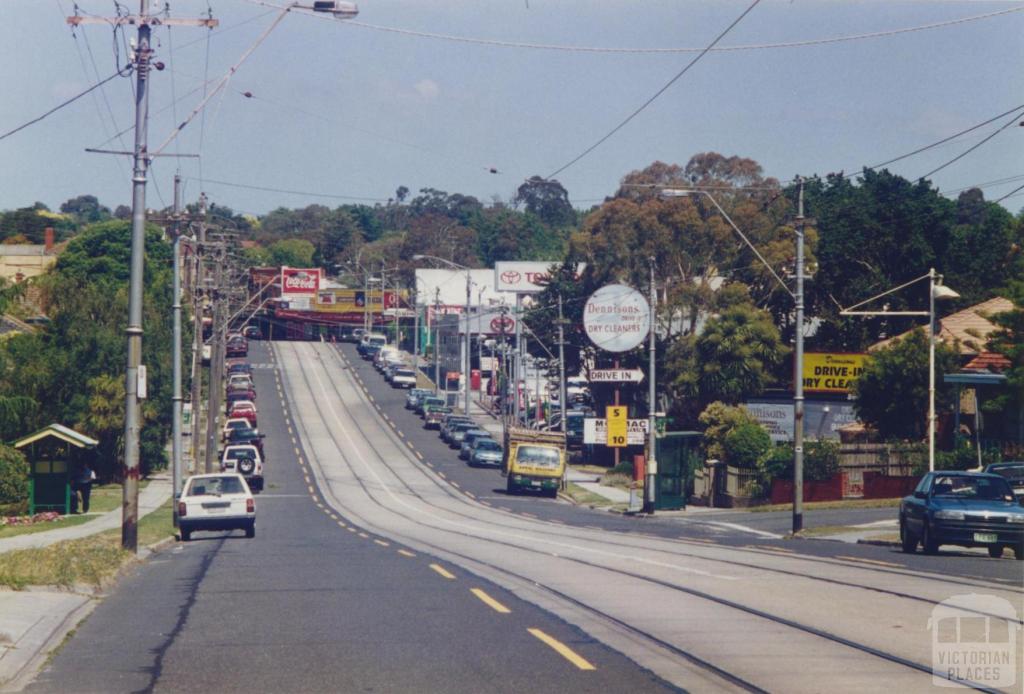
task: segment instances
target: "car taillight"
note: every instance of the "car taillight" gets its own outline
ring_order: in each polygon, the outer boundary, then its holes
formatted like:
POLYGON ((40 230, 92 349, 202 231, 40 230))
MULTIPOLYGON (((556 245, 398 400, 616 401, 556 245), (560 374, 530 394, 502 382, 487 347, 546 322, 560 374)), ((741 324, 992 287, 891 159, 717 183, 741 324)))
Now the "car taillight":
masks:
POLYGON ((248 498, 246 501, 246 512, 251 513, 255 512, 255 504, 254 499, 248 498))
POLYGON ((179 501, 178 506, 178 516, 183 517, 187 515, 187 507, 184 501, 179 501))

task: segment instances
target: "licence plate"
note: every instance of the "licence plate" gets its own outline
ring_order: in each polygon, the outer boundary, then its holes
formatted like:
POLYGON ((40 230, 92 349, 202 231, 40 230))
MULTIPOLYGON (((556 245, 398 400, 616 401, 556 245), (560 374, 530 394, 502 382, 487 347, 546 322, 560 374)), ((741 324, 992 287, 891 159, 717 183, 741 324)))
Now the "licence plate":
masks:
POLYGON ((997 540, 997 533, 974 533, 973 538, 975 542, 984 543, 995 543, 997 540))

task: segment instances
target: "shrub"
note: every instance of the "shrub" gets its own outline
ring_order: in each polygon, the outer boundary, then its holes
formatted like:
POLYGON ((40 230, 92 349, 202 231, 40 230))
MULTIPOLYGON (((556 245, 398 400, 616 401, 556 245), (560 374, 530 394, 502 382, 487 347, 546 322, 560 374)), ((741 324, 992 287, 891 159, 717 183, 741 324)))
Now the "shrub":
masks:
POLYGON ((714 402, 707 406, 699 417, 699 422, 705 426, 704 437, 705 450, 708 457, 714 459, 725 460, 727 456, 724 444, 727 436, 730 432, 741 424, 749 423, 758 424, 752 415, 743 406, 731 406, 721 402, 714 402))
POLYGON ((723 444, 725 455, 725 461, 730 465, 742 468, 755 468, 758 461, 767 454, 772 447, 772 442, 767 432, 758 424, 754 422, 743 422, 731 430, 725 437, 723 444))
POLYGON ((0 445, 0 504, 21 504, 27 500, 29 492, 29 480, 30 470, 28 462, 20 451, 8 446, 0 445))
POLYGON ((804 480, 809 481, 825 481, 833 477, 840 469, 839 459, 840 449, 840 442, 829 440, 810 441, 805 448, 804 463, 804 480))
POLYGON ((759 460, 757 465, 760 481, 769 486, 773 479, 791 480, 793 476, 794 451, 791 445, 783 443, 774 446, 759 460))

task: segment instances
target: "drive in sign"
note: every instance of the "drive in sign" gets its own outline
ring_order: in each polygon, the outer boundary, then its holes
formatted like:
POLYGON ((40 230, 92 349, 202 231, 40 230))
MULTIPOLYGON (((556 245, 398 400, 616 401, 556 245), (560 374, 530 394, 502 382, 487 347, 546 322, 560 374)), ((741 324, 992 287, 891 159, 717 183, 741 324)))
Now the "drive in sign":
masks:
POLYGON ((649 333, 650 309, 648 302, 637 290, 624 285, 613 284, 604 286, 593 293, 586 303, 583 313, 584 328, 589 339, 599 348, 613 352, 623 352, 633 349, 642 343, 649 333))
POLYGON ((592 383, 641 383, 644 378, 644 373, 639 369, 595 369, 590 371, 589 380, 592 383))

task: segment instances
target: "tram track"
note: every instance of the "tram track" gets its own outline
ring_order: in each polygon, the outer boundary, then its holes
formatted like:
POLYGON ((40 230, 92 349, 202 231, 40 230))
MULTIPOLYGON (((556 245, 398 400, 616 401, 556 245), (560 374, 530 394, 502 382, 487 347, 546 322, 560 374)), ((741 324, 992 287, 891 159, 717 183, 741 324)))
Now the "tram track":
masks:
MULTIPOLYGON (((596 562, 537 549, 513 541, 503 524, 439 505, 414 488, 388 459, 398 450, 406 463, 414 465, 422 471, 422 478, 448 499, 467 505, 473 503, 416 462, 390 429, 375 415, 373 421, 395 451, 383 451, 359 425, 355 426, 363 443, 356 441, 331 401, 340 403, 344 415, 354 425, 358 420, 336 378, 327 378, 328 387, 315 369, 322 368, 326 374, 329 366, 323 359, 324 353, 331 355, 337 372, 347 374, 349 388, 366 409, 373 407, 359 393, 341 354, 329 349, 320 351, 315 359, 297 358, 304 387, 311 393, 320 390, 337 426, 331 426, 322 410, 320 416, 333 446, 368 500, 381 509, 408 522, 477 542, 485 541, 519 552, 527 552, 547 557, 554 556, 577 565, 684 594, 825 640, 921 673, 931 674, 931 667, 859 641, 691 587, 596 562), (406 504, 372 467, 363 454, 363 449, 373 454, 376 464, 391 474, 402 491, 436 513, 453 516, 456 520, 435 517, 428 522, 423 516, 426 512, 406 504), (350 456, 354 453, 368 474, 389 498, 381 499, 378 490, 360 475, 350 456), (472 532, 450 526, 458 523, 489 527, 472 532), (387 504, 388 499, 408 508, 403 512, 387 504), (505 539, 480 536, 485 532, 506 535, 505 539), (341 441, 338 429, 348 441, 341 441)), ((336 496, 326 478, 326 472, 320 467, 318 478, 320 491, 338 511, 355 524, 399 542, 428 547, 432 552, 457 557, 469 564, 484 567, 491 573, 507 576, 518 582, 537 585, 532 577, 420 538, 396 536, 395 532, 352 508, 336 496)), ((601 620, 608 620, 695 665, 705 669, 747 691, 761 691, 757 685, 695 654, 564 592, 549 586, 535 586, 601 620)), ((811 576, 800 572, 658 548, 646 548, 649 552, 792 576, 839 585, 845 588, 883 593, 892 598, 938 604, 930 598, 847 581, 811 576)), ((564 539, 569 533, 580 530, 538 521, 527 521, 515 514, 508 514, 524 525, 542 525, 537 531, 564 539)), ((602 539, 603 543, 621 549, 627 547, 624 541, 602 539)), ((310 434, 304 422, 293 418, 294 425, 309 438, 310 434)), ((489 514, 503 513, 491 508, 474 504, 474 508, 489 514)), ((645 536, 648 541, 678 545, 664 538, 645 536)), ((538 539, 516 536, 516 541, 525 542, 538 539)), ((857 566, 859 571, 875 571, 871 568, 857 566)), ((296 414, 298 408, 293 401, 291 411, 296 414)), ((291 378, 282 368, 282 377, 291 378)), ((307 458, 321 462, 307 453, 307 458)))

